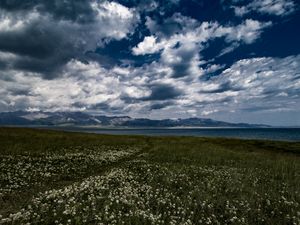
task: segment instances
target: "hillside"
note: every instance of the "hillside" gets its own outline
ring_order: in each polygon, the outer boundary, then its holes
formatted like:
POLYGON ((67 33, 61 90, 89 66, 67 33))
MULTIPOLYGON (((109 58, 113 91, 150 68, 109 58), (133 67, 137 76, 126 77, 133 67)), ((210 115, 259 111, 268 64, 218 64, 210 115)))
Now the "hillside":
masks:
POLYGON ((237 123, 232 123, 205 118, 195 118, 175 119, 171 119, 155 120, 144 118, 132 118, 128 116, 118 116, 92 115, 87 113, 79 112, 35 112, 18 111, 14 112, 4 112, 0 113, 0 125, 4 125, 27 126, 31 125, 58 126, 89 126, 112 127, 269 127, 266 125, 257 124, 237 123))

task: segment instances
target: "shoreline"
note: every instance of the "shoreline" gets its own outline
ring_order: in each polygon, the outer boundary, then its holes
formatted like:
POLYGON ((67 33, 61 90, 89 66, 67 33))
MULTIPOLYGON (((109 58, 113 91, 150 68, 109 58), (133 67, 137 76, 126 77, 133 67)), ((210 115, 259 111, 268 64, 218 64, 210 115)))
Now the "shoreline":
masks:
POLYGON ((295 143, 300 142, 300 128, 227 128, 211 128, 213 127, 205 128, 174 128, 170 129, 162 128, 117 128, 100 128, 65 126, 64 127, 60 126, 22 126, 24 127, 16 126, 8 126, 4 127, 0 127, 0 128, 25 129, 29 129, 51 131, 58 131, 74 133, 89 134, 107 135, 118 136, 129 136, 152 137, 191 137, 223 139, 245 140, 262 141, 271 141, 284 142, 295 143), (290 135, 286 134, 290 131, 290 135))

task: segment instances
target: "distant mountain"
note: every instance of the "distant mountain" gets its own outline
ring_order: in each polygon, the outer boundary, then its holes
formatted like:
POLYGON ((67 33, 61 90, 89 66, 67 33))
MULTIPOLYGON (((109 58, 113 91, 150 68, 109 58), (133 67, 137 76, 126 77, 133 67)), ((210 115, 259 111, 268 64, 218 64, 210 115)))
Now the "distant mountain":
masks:
POLYGON ((4 112, 0 113, 0 125, 30 126, 38 125, 45 126, 88 126, 111 127, 181 127, 269 127, 266 125, 257 124, 237 123, 231 123, 209 119, 203 118, 172 119, 154 120, 143 118, 133 118, 126 116, 101 116, 91 115, 86 113, 80 112, 37 112, 17 111, 15 112, 4 112))

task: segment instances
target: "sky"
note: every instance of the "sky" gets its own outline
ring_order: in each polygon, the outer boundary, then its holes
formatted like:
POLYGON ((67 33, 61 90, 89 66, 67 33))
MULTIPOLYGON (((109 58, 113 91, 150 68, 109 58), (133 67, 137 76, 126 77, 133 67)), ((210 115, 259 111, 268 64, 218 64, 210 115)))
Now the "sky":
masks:
POLYGON ((100 115, 125 115, 155 119, 200 117, 235 122, 260 123, 284 126, 300 126, 300 3, 296 0, 130 0, 108 1, 94 0, 0 0, 0 112, 23 110, 28 111, 80 111, 100 115))

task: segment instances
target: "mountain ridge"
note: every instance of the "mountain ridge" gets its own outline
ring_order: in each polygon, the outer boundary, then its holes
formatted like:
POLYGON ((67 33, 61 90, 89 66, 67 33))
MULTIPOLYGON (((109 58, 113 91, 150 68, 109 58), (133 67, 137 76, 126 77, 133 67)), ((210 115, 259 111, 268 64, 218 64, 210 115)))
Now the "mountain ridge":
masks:
POLYGON ((27 126, 41 125, 42 126, 88 126, 111 127, 181 127, 270 127, 269 125, 259 124, 237 123, 233 123, 215 120, 207 118, 199 118, 197 117, 173 119, 163 119, 159 120, 143 118, 134 118, 127 116, 116 116, 94 115, 82 112, 45 112, 39 111, 35 112, 23 111, 15 111, 13 112, 0 112, 0 125, 27 126))

